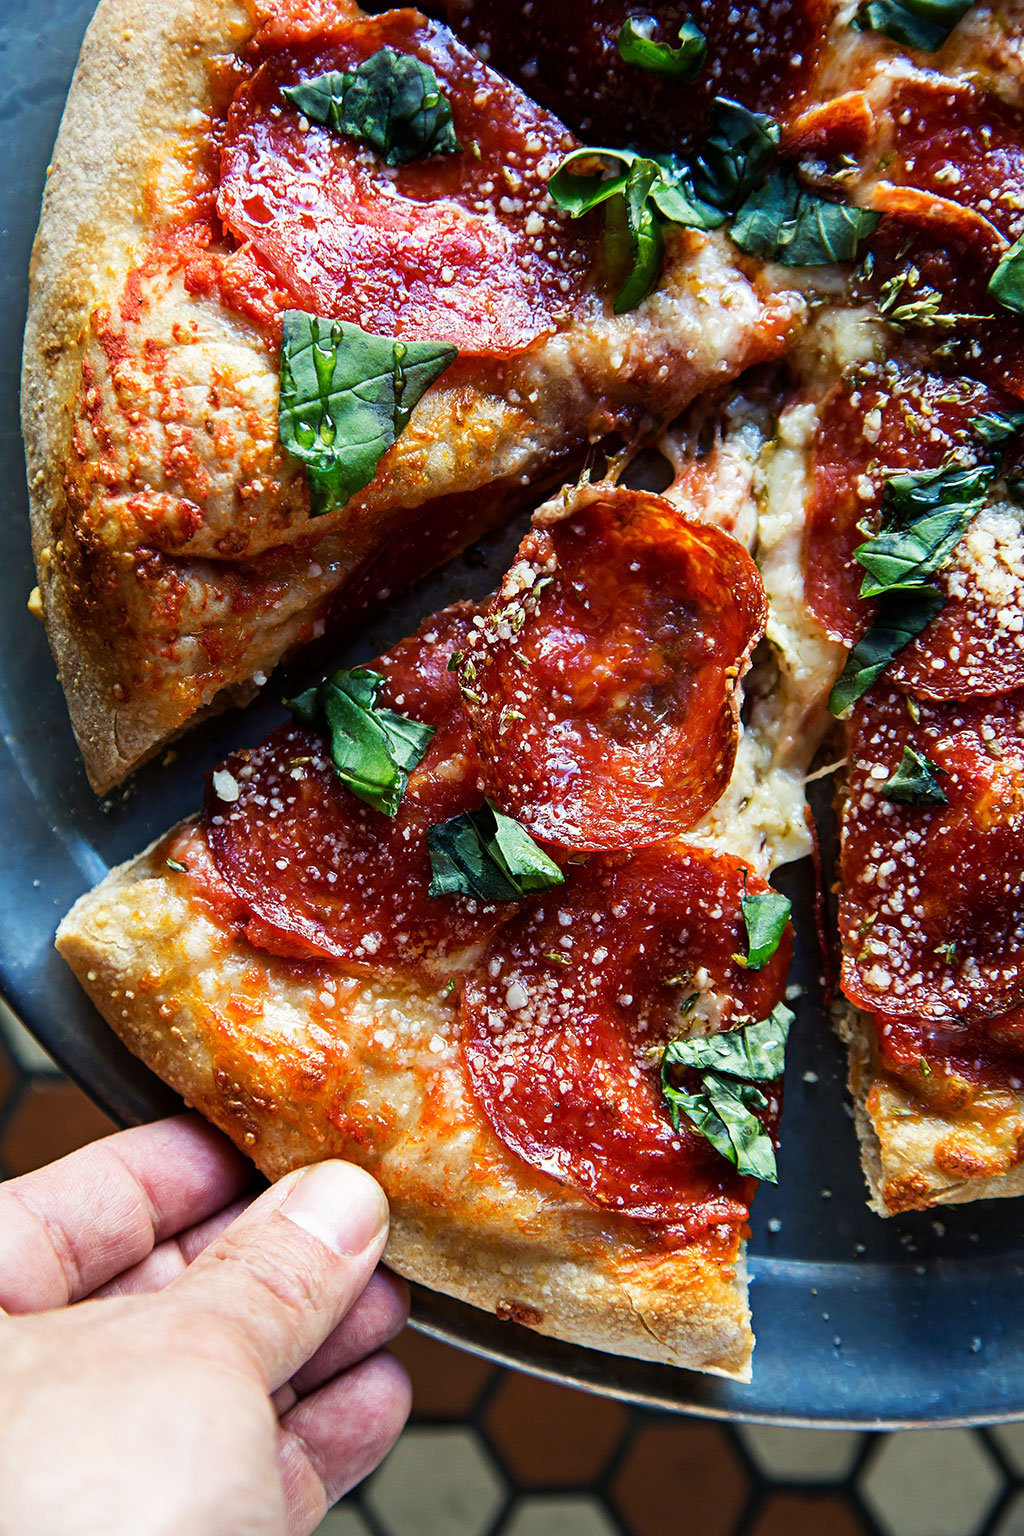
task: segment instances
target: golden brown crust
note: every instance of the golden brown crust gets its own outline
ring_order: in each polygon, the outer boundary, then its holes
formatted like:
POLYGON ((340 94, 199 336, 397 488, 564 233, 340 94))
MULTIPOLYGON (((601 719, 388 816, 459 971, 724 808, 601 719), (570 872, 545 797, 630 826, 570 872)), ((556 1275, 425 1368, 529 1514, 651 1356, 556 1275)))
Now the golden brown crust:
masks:
POLYGON ((724 243, 681 232, 672 238, 663 285, 637 313, 617 318, 597 302, 565 330, 505 364, 462 359, 427 396, 370 487, 340 511, 312 522, 301 469, 277 444, 277 354, 257 328, 208 293, 185 288, 186 258, 166 233, 189 197, 216 109, 211 61, 242 48, 253 29, 247 10, 231 0, 101 0, 71 89, 46 193, 34 255, 24 366, 23 410, 37 566, 47 626, 90 777, 97 790, 107 789, 201 712, 254 689, 275 664, 337 616, 339 594, 417 509, 423 509, 418 575, 447 550, 434 525, 451 521, 455 496, 463 545, 499 515, 500 497, 481 494, 549 474, 609 432, 635 440, 669 419, 700 390, 779 350, 801 303, 795 296, 765 297, 735 268, 724 243))
POLYGON ((884 1216, 933 1206, 1024 1194, 1024 1093, 1000 1086, 977 1094, 961 1105, 929 1104, 883 1070, 877 1059, 874 1027, 869 1017, 843 1000, 836 1014, 836 1030, 848 1046, 849 1084, 854 1103, 863 1170, 869 1186, 871 1207, 884 1216))
POLYGON ((748 1380, 752 1344, 740 1245, 735 1235, 667 1252, 647 1227, 596 1209, 516 1159, 496 1138, 471 1098, 461 1061, 455 1012, 440 985, 385 973, 372 978, 276 959, 246 944, 204 899, 188 876, 168 870, 159 846, 117 870, 78 903, 59 929, 58 947, 104 1016, 133 1051, 234 1140, 271 1178, 325 1155, 354 1158, 380 1178, 392 1205, 388 1263, 410 1278, 559 1338, 611 1351, 748 1380))

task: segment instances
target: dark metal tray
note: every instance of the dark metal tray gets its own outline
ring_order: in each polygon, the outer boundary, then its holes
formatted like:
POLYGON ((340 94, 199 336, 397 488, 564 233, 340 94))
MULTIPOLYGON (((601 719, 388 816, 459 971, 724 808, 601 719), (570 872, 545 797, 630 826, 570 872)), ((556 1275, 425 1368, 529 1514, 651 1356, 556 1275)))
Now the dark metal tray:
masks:
MULTIPOLYGON (((789 1060, 779 1190, 765 1189, 757 1200, 750 1249, 754 1319, 757 1336, 753 1385, 742 1386, 549 1341, 446 1298, 419 1290, 414 1301, 418 1326, 480 1353, 558 1379, 664 1408, 793 1424, 885 1425, 976 1422, 1024 1415, 1024 1253, 1020 1201, 996 1201, 883 1223, 866 1209, 838 1047, 827 1030, 817 982, 807 871, 791 871, 803 936, 795 976, 806 986, 789 1060)), ((92 1008, 51 946, 56 923, 82 891, 199 803, 203 772, 230 747, 258 740, 280 711, 271 698, 199 728, 178 747, 172 764, 147 767, 125 792, 98 803, 86 782, 42 629, 24 610, 33 581, 17 405, 28 257, 46 165, 90 4, 43 0, 29 9, 7 5, 0 14, 0 109, 5 151, 0 213, 0 444, 6 509, 0 541, 0 987, 21 1018, 73 1077, 120 1121, 135 1122, 175 1107, 174 1097, 123 1049, 92 1008)), ((372 626, 347 654, 367 658, 445 600, 488 590, 514 542, 507 535, 461 559, 372 626)))

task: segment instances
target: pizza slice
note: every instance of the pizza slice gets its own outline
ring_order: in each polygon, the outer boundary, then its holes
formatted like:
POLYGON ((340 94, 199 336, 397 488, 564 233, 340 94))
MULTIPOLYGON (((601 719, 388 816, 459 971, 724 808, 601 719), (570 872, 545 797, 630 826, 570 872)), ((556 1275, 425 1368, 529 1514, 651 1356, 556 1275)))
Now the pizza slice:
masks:
POLYGON ((644 224, 655 265, 623 300, 636 251, 625 223, 606 240, 604 209, 556 204, 548 181, 578 142, 561 121, 476 56, 442 25, 408 9, 367 16, 348 0, 153 0, 102 0, 85 41, 53 159, 33 261, 22 395, 39 597, 86 767, 97 791, 107 790, 201 713, 250 698, 283 656, 419 576, 505 515, 530 482, 558 483, 602 444, 617 451, 647 439, 701 391, 780 351, 803 310, 800 297, 767 290, 718 233, 676 222, 644 224))
POLYGON ((271 1178, 320 1156, 352 1157, 381 1178, 394 1213, 388 1260, 400 1273, 548 1334, 604 1349, 747 1379, 752 1342, 742 1257, 749 1205, 758 1178, 772 1178, 787 1025, 788 903, 762 876, 772 859, 713 812, 737 769, 741 680, 767 620, 758 569, 739 542, 656 496, 602 484, 583 487, 542 507, 491 604, 450 607, 368 667, 333 674, 289 703, 291 719, 254 750, 237 752, 210 775, 204 809, 82 898, 60 928, 58 946, 101 1011, 128 1046, 243 1147, 271 1178))

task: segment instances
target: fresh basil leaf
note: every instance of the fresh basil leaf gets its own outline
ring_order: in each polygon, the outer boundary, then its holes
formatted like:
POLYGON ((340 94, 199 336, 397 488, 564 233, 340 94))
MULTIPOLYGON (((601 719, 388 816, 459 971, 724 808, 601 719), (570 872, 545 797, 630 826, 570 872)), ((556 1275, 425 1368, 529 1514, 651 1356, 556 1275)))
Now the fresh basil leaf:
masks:
POLYGON ((683 82, 693 79, 703 67, 707 49, 706 40, 697 26, 690 22, 684 22, 678 32, 679 46, 675 47, 655 41, 652 36, 656 23, 654 17, 630 17, 625 21, 618 35, 617 43, 619 54, 625 62, 657 75, 683 82))
POLYGON ((887 477, 883 491, 882 506, 882 524, 884 528, 905 527, 918 518, 940 508, 979 503, 995 477, 995 467, 989 464, 966 466, 947 463, 934 470, 908 471, 892 474, 887 477))
POLYGON ((941 771, 934 762, 916 751, 913 747, 906 745, 900 763, 881 791, 884 798, 890 801, 915 806, 946 805, 948 800, 938 781, 937 774, 941 771))
POLYGON ((777 1168, 773 1142, 753 1109, 767 1109, 768 1101, 757 1088, 746 1084, 729 1084, 709 1072, 704 1079, 704 1091, 694 1093, 665 1084, 665 1092, 674 1126, 678 1129, 680 1113, 684 1115, 693 1127, 743 1175, 749 1175, 770 1183, 777 1183, 777 1168))
POLYGON ((920 586, 947 563, 972 518, 984 505, 984 496, 995 475, 995 466, 985 464, 967 467, 948 464, 935 470, 906 472, 889 476, 883 489, 881 530, 854 551, 855 557, 867 573, 859 595, 873 598, 895 588, 920 586))
POLYGON ((539 892, 564 883, 562 871, 517 821, 504 815, 488 802, 477 811, 465 813, 428 830, 427 841, 432 873, 430 896, 456 895, 471 896, 488 903, 518 900, 533 892, 539 892))
POLYGON ((727 217, 725 211, 701 199, 696 192, 691 168, 681 157, 673 155, 656 155, 651 158, 661 171, 661 176, 651 185, 650 200, 667 222, 706 231, 719 227, 727 217))
POLYGON ((928 51, 935 51, 943 45, 952 31, 971 7, 973 0, 868 0, 857 12, 852 24, 860 30, 871 30, 882 33, 903 44, 928 51))
POLYGON ((660 169, 653 161, 639 159, 630 168, 623 193, 630 241, 631 270, 613 302, 614 314, 624 314, 637 307, 650 291, 658 277, 664 251, 664 240, 661 225, 649 201, 652 186, 661 179, 660 169))
POLYGON ((860 590, 860 596, 866 598, 879 596, 895 588, 920 586, 946 563, 960 541, 971 519, 983 503, 978 501, 943 510, 919 520, 911 528, 881 532, 855 550, 855 557, 867 572, 860 590))
POLYGON ((1024 314, 1024 236, 1022 236, 1002 256, 988 284, 988 292, 1005 307, 1024 314))
POLYGON ((567 211, 574 218, 579 217, 613 197, 623 193, 631 166, 642 157, 632 151, 601 148, 582 148, 572 152, 564 158, 548 180, 548 191, 556 205, 567 211), (575 171, 571 168, 579 163, 588 164, 605 161, 600 173, 575 171))
POLYGON ((716 98, 712 105, 708 130, 703 147, 693 165, 693 188, 698 199, 726 213, 735 211, 761 181, 775 155, 780 138, 780 127, 768 117, 754 112, 727 98, 716 98))
POLYGON ((454 131, 451 108, 432 67, 418 58, 385 46, 350 71, 331 71, 298 86, 282 88, 282 95, 309 119, 339 134, 355 137, 368 144, 389 166, 398 166, 423 157, 460 152, 462 147, 454 131))
POLYGON ((663 1069, 674 1067, 716 1072, 752 1082, 775 1080, 782 1076, 788 1034, 795 1017, 787 1005, 779 1003, 768 1018, 736 1029, 670 1041, 663 1055, 663 1069))
POLYGON ((623 221, 629 245, 629 272, 613 303, 614 313, 621 314, 634 309, 653 287, 660 269, 664 248, 662 220, 701 229, 714 227, 723 220, 719 212, 695 199, 686 163, 673 156, 646 158, 628 150, 598 148, 575 150, 562 161, 549 180, 548 189, 555 203, 576 218, 613 199, 622 200, 609 208, 609 231, 614 232, 616 220, 623 221), (579 163, 592 165, 601 161, 602 172, 589 174, 572 169, 579 163))
POLYGON ((894 588, 883 595, 875 622, 850 653, 843 669, 830 694, 829 709, 833 715, 841 715, 872 686, 898 652, 925 629, 944 604, 944 595, 932 585, 907 588, 894 588))
POLYGON ((306 727, 329 734, 333 766, 340 780, 360 799, 392 818, 396 815, 407 784, 408 774, 421 760, 435 733, 434 728, 377 705, 377 696, 385 679, 368 668, 335 672, 317 686, 284 703, 306 727))
POLYGON ((1019 434, 1024 428, 1024 412, 1014 412, 995 411, 982 413, 972 418, 969 424, 987 446, 998 446, 1019 434))
POLYGON ((735 956, 736 962, 749 969, 760 971, 777 950, 791 913, 791 902, 779 892, 770 890, 751 895, 744 892, 741 896, 741 909, 748 937, 748 952, 745 957, 735 956))
POLYGON ((371 335, 348 322, 325 320, 298 310, 287 310, 283 317, 279 418, 279 438, 286 451, 305 465, 314 517, 337 509, 372 481, 381 458, 408 424, 412 411, 430 385, 449 367, 457 355, 456 349, 437 343, 371 335))
POLYGON ((801 186, 791 166, 778 167, 761 186, 755 189, 741 205, 731 231, 732 240, 743 252, 792 266, 809 266, 855 260, 860 241, 876 228, 880 215, 876 212, 826 200, 801 186))

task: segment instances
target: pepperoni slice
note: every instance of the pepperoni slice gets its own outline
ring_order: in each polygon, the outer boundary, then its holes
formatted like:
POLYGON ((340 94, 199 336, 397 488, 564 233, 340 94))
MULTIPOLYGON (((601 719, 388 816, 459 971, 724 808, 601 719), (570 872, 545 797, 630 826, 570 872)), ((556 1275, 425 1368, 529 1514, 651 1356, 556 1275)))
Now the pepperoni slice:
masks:
POLYGON ((1024 736, 1024 694, 1017 692, 1005 698, 919 704, 916 724, 904 696, 893 689, 876 690, 855 707, 850 736, 850 774, 841 845, 843 895, 840 905, 843 992, 860 1007, 896 1017, 971 1023, 1009 1011, 1024 1003, 1024 736), (881 790, 901 762, 906 745, 935 764, 947 804, 915 806, 889 801, 881 790))
POLYGON ((690 148, 701 133, 712 97, 722 94, 753 109, 780 116, 803 96, 811 79, 826 35, 826 7, 817 0, 780 4, 773 0, 694 0, 686 4, 673 0, 645 9, 629 0, 563 0, 556 6, 505 0, 446 0, 450 23, 496 68, 522 84, 532 96, 565 119, 588 143, 635 146, 650 151, 690 148), (627 18, 646 14, 657 15, 657 40, 675 44, 682 22, 695 22, 707 40, 707 59, 697 79, 684 83, 661 79, 621 59, 616 38, 627 18))
POLYGON ((732 773, 738 736, 737 680, 767 621, 764 592, 756 567, 740 543, 713 527, 687 522, 672 504, 649 493, 605 486, 592 488, 569 509, 542 510, 465 655, 459 672, 489 786, 501 805, 543 839, 569 849, 605 850, 651 843, 692 826, 721 796, 732 773))
MULTIPOLYGON (((334 28, 330 44, 272 52, 233 99, 223 148, 218 210, 227 228, 288 293, 294 306, 357 324, 371 332, 444 341, 467 353, 500 356, 516 353, 565 322, 582 303, 587 274, 600 241, 600 221, 571 223, 547 197, 546 178, 575 142, 562 124, 489 69, 442 27, 404 9, 334 28), (431 65, 450 104, 461 151, 388 169, 366 146, 305 120, 280 92, 328 71, 351 69, 386 45, 431 65)), ((274 298, 273 282, 263 281, 268 301, 274 298)))
POLYGON ((891 99, 887 114, 893 129, 895 157, 886 162, 886 175, 918 190, 980 212, 1011 242, 1024 230, 1024 113, 991 91, 932 74, 902 80, 891 99))
POLYGON ((397 816, 392 820, 360 801, 340 781, 332 768, 327 741, 302 727, 282 726, 252 753, 237 753, 226 761, 228 800, 221 798, 226 781, 211 775, 205 805, 205 832, 219 872, 249 914, 244 926, 253 942, 282 954, 320 956, 362 964, 440 967, 492 933, 509 913, 462 898, 430 898, 427 828, 482 803, 475 752, 447 662, 454 648, 466 641, 473 609, 461 604, 429 620, 418 633, 372 665, 386 677, 380 701, 437 729, 423 761, 412 773, 397 816))
MULTIPOLYGON (((808 608, 833 638, 852 646, 873 620, 878 604, 858 597, 864 574, 853 553, 878 523, 886 475, 897 471, 938 468, 953 450, 963 463, 975 461, 986 452, 969 422, 975 415, 1007 408, 1007 397, 969 378, 952 380, 891 359, 865 368, 836 385, 822 408, 813 451, 813 486, 808 508, 804 546, 805 592, 808 608)), ((1024 686, 1024 539, 1017 516, 1006 510, 987 510, 976 517, 948 567, 936 577, 946 594, 946 604, 931 625, 894 660, 888 677, 909 691, 931 698, 965 698, 1024 686)))
MULTIPOLYGON (((465 1058, 476 1097, 501 1141, 532 1167, 581 1192, 594 1203, 644 1220, 681 1224, 695 1234, 717 1223, 742 1224, 753 1187, 685 1123, 674 1132, 659 1091, 656 1049, 690 1026, 705 1031, 765 1017, 783 997, 792 947, 788 933, 762 972, 742 970, 731 957, 745 947, 740 894, 764 890, 764 883, 737 858, 678 843, 629 855, 600 856, 573 871, 564 888, 533 900, 493 942, 487 960, 469 976, 463 998, 465 1058)), ((777 1085, 765 1084, 766 1097, 777 1099, 777 1085)))

